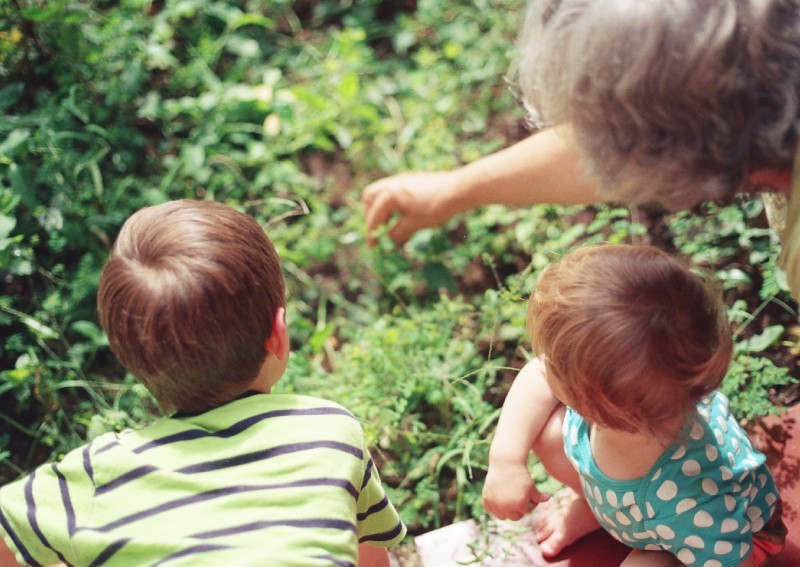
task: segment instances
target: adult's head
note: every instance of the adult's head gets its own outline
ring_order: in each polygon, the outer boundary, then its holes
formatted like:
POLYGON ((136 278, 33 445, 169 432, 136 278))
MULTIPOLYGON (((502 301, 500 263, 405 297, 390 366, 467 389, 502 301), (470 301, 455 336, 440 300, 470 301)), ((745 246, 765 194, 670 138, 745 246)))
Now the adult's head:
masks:
POLYGON ((195 412, 227 402, 243 392, 258 374, 266 357, 265 342, 271 334, 277 310, 284 306, 284 282, 276 252, 263 230, 254 219, 221 203, 189 200, 178 200, 139 210, 124 223, 101 277, 98 294, 98 310, 101 324, 108 336, 111 348, 122 364, 145 385, 163 408, 195 412))
POLYGON ((520 42, 520 84, 524 96, 545 125, 570 123, 592 173, 598 176, 602 190, 608 198, 624 202, 658 203, 670 209, 688 208, 704 200, 724 199, 748 186, 754 173, 767 168, 790 169, 800 133, 800 1, 786 0, 531 0, 520 42))

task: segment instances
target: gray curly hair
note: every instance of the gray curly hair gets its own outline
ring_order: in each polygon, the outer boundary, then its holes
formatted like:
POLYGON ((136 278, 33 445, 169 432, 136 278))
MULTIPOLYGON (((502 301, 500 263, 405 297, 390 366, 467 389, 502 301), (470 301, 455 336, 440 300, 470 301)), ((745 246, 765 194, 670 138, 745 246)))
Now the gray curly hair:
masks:
POLYGON ((659 204, 669 209, 689 208, 704 200, 724 200, 748 186, 749 174, 760 168, 790 168, 800 132, 800 0, 531 0, 520 39, 519 86, 525 99, 539 117, 538 125, 571 124, 577 145, 585 155, 591 174, 598 176, 602 192, 613 201, 659 204))

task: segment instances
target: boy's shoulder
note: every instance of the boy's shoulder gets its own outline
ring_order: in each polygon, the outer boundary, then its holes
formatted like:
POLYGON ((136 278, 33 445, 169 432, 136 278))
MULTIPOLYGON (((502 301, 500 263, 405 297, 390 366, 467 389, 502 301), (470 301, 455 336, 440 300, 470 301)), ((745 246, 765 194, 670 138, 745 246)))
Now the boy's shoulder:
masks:
POLYGON ((255 394, 247 396, 215 409, 205 414, 210 418, 228 415, 240 418, 247 415, 266 417, 299 416, 345 416, 358 421, 352 412, 337 402, 318 397, 291 393, 271 393, 269 394, 255 394))
POLYGON ((359 420, 347 409, 335 402, 325 399, 306 395, 275 393, 265 394, 253 393, 200 414, 185 416, 178 415, 157 421, 138 430, 127 430, 121 435, 142 438, 155 438, 185 431, 201 431, 187 435, 202 436, 201 432, 211 436, 228 438, 251 429, 281 421, 290 420, 297 425, 315 425, 333 419, 347 423, 359 424, 359 420), (315 423, 310 423, 307 418, 315 418, 315 423))
POLYGON ((290 393, 272 393, 258 396, 266 399, 263 401, 277 405, 285 405, 291 407, 321 407, 338 408, 352 415, 352 413, 339 403, 331 400, 314 396, 290 393))
POLYGON ((159 419, 140 428, 104 433, 67 453, 56 463, 40 467, 53 472, 57 469, 63 474, 69 470, 84 471, 88 463, 92 463, 91 480, 102 484, 105 469, 117 470, 122 462, 133 461, 131 466, 171 448, 194 451, 204 451, 218 443, 223 446, 244 438, 263 435, 265 431, 281 431, 281 437, 310 435, 341 436, 357 443, 363 443, 363 431, 360 421, 348 410, 338 403, 326 399, 304 395, 275 393, 250 395, 201 414, 184 417, 172 417, 159 419))
POLYGON ((310 396, 290 394, 253 394, 197 415, 163 418, 137 429, 127 429, 120 432, 103 434, 84 446, 73 451, 64 459, 82 468, 84 462, 92 462, 94 480, 101 484, 110 481, 106 476, 121 468, 160 466, 198 453, 220 454, 235 450, 236 445, 253 446, 285 442, 301 442, 311 438, 333 438, 360 446, 365 442, 363 429, 359 420, 348 410, 336 402, 310 396))

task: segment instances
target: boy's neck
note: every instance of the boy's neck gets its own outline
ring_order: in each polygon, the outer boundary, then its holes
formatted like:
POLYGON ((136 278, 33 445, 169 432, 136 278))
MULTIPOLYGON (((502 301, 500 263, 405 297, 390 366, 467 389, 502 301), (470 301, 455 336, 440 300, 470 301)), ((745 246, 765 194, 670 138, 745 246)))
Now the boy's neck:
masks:
POLYGON ((279 380, 275 379, 273 380, 270 376, 262 373, 248 386, 247 390, 263 394, 270 394, 273 386, 279 380))
POLYGON ((198 411, 188 411, 178 410, 169 417, 178 419, 183 418, 189 418, 199 416, 210 411, 217 409, 226 405, 245 398, 263 393, 263 392, 248 389, 232 399, 219 404, 210 406, 198 411))
POLYGON ((268 354, 258 374, 248 387, 247 390, 253 391, 264 394, 270 394, 274 385, 281 379, 286 367, 286 361, 283 361, 272 354, 268 354))

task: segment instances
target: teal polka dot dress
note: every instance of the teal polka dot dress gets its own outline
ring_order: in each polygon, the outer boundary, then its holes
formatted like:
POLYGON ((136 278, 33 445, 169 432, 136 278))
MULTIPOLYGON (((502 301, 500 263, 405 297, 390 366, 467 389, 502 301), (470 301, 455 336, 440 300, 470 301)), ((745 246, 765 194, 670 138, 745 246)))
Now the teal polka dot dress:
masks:
POLYGON ((645 477, 631 481, 618 481, 606 477, 595 465, 589 445, 589 425, 575 412, 568 407, 563 428, 567 456, 580 474, 584 494, 598 522, 614 537, 630 547, 646 550, 662 550, 670 552, 686 565, 692 567, 723 567, 739 565, 752 551, 752 535, 762 529, 775 510, 779 497, 773 478, 766 466, 764 455, 753 448, 745 432, 730 413, 728 399, 717 391, 698 405, 696 415, 688 420, 680 439, 666 450, 645 477))

